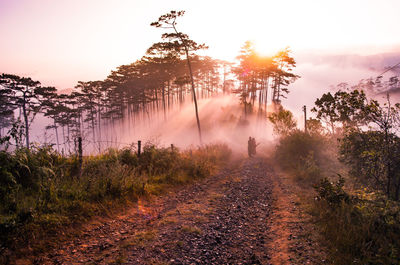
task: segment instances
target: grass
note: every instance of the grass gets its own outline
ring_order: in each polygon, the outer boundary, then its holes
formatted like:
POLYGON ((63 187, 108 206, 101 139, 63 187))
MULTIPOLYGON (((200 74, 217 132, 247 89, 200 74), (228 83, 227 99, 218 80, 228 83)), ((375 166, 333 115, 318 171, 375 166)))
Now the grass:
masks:
POLYGON ((194 234, 198 235, 202 234, 202 230, 199 228, 195 226, 191 226, 185 225, 181 227, 181 231, 184 233, 194 234))
POLYGON ((131 201, 135 201, 142 197, 161 194, 173 186, 180 185, 210 176, 227 162, 231 153, 227 146, 222 144, 208 145, 190 150, 181 151, 176 148, 163 148, 150 144, 145 146, 139 158, 132 149, 111 149, 104 153, 94 156, 84 157, 81 173, 79 173, 79 164, 75 156, 64 157, 48 146, 40 147, 34 147, 30 150, 19 149, 11 153, 0 151, 0 249, 17 252, 29 246, 36 252, 44 251, 46 247, 50 247, 47 242, 40 242, 41 238, 57 237, 61 227, 66 227, 84 222, 94 216, 107 214, 131 201))
POLYGON ((144 246, 145 245, 149 242, 153 240, 157 235, 157 231, 153 230, 148 230, 150 231, 144 231, 138 232, 134 235, 132 243, 134 245, 144 246))
POLYGON ((178 219, 176 217, 166 216, 168 217, 164 217, 159 223, 159 226, 169 225, 170 224, 174 224, 178 222, 178 219))
POLYGON ((332 150, 332 140, 322 135, 312 135, 299 130, 295 130, 287 135, 280 138, 279 143, 277 144, 274 156, 276 163, 284 170, 294 177, 297 182, 301 185, 310 185, 318 182, 322 175, 324 175, 329 172, 334 165, 335 151, 337 150, 332 150))
POLYGON ((351 191, 351 193, 343 190, 343 184, 336 182, 322 181, 316 187, 318 195, 311 208, 311 213, 314 217, 314 220, 330 251, 330 258, 333 264, 397 264, 400 259, 400 203, 389 200, 382 194, 365 190, 351 191))
POLYGON ((321 135, 308 135, 302 132, 296 131, 280 139, 275 152, 275 161, 288 175, 293 177, 294 182, 301 189, 293 188, 304 193, 299 195, 302 199, 307 211, 311 214, 315 225, 320 235, 321 244, 327 247, 329 264, 345 265, 350 264, 399 264, 400 256, 400 203, 388 199, 381 193, 375 190, 363 188, 356 179, 345 176, 346 168, 336 160, 337 150, 333 148, 335 140, 321 135), (315 193, 312 192, 311 185, 314 185, 315 193))

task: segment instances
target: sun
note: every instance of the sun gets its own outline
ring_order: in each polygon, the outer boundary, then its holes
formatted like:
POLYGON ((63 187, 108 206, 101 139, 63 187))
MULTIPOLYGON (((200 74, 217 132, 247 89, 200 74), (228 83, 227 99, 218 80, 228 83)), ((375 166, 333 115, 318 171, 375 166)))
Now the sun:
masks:
POLYGON ((264 39, 266 40, 254 40, 252 41, 254 45, 254 49, 257 54, 263 57, 270 57, 289 46, 287 42, 286 44, 285 41, 274 40, 270 40, 264 39))

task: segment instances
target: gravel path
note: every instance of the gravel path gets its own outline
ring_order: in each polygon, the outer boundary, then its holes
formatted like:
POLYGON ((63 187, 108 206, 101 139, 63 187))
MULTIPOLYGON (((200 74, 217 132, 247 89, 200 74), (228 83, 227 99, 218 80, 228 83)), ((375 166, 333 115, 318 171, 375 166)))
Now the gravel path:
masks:
MULTIPOLYGON (((278 241, 281 228, 273 227, 275 223, 279 224, 279 220, 271 222, 276 202, 273 195, 274 184, 273 171, 262 158, 253 158, 237 163, 232 168, 224 170, 217 175, 169 193, 150 201, 139 201, 137 206, 131 208, 123 215, 116 218, 91 223, 86 226, 83 232, 71 241, 36 261, 37 264, 223 264, 270 264, 276 255, 275 251, 284 251, 270 243, 278 241)), ((278 264, 291 264, 290 253, 285 253, 286 261, 281 260, 278 264)))

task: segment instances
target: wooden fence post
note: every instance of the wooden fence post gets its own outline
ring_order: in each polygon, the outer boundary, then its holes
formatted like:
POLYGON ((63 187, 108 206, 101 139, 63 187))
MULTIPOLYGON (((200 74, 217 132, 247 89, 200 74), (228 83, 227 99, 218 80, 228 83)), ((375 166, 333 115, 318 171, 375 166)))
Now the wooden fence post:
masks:
POLYGON ((306 105, 303 106, 304 116, 304 130, 306 134, 308 132, 307 127, 307 114, 306 105))
POLYGON ((78 137, 78 154, 79 170, 79 177, 83 176, 82 175, 82 170, 83 158, 82 141, 82 137, 78 137))
POLYGON ((138 140, 138 145, 137 156, 140 157, 141 153, 141 140, 138 140))

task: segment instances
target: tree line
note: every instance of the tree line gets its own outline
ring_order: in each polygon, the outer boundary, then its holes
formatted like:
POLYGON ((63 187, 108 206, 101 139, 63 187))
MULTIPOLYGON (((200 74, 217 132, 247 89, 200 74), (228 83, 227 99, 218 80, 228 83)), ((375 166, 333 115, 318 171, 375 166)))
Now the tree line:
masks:
POLYGON ((375 92, 390 91, 400 87, 400 83, 396 75, 385 82, 382 82, 382 78, 362 80, 356 85, 351 87, 345 83, 338 85, 338 89, 334 94, 330 93, 323 94, 315 103, 313 110, 316 114, 318 119, 327 125, 329 133, 333 135, 340 135, 339 146, 339 159, 350 167, 349 174, 365 185, 384 192, 390 198, 400 200, 400 139, 398 135, 400 127, 400 103, 392 103, 388 92, 384 100, 379 101, 367 96, 366 92, 375 92))
POLYGON ((301 76, 292 73, 297 61, 290 55, 290 49, 288 48, 283 49, 274 55, 272 56, 261 56, 256 52, 252 43, 248 41, 242 48, 238 57, 239 65, 232 70, 234 72, 239 82, 239 86, 233 92, 239 95, 241 103, 244 107, 244 112, 246 116, 249 111, 250 113, 255 105, 258 105, 259 110, 267 110, 268 96, 269 90, 272 94, 271 96, 271 101, 274 105, 279 106, 282 98, 285 98, 287 93, 289 93, 288 85, 292 83, 301 76), (257 98, 259 102, 255 102, 257 98))
POLYGON ((279 104, 281 99, 288 90, 287 86, 299 77, 291 72, 295 66, 295 61, 290 55, 289 49, 285 49, 270 58, 257 55, 250 42, 246 43, 238 57, 239 62, 235 67, 233 63, 204 56, 200 56, 195 52, 208 47, 204 44, 199 44, 190 39, 188 35, 178 31, 176 19, 184 15, 184 11, 171 11, 150 25, 167 31, 162 34, 162 41, 151 45, 142 58, 128 65, 121 65, 111 72, 105 80, 93 81, 79 81, 71 94, 58 94, 56 88, 42 86, 40 82, 27 77, 4 73, 0 75, 0 130, 2 142, 12 139, 17 148, 24 146, 29 149, 31 124, 39 112, 52 122, 45 129, 53 130, 57 148, 68 146, 69 151, 75 147, 75 140, 80 136, 97 144, 100 152, 104 128, 114 127, 119 123, 127 120, 134 123, 138 120, 149 119, 157 113, 162 113, 165 120, 170 109, 189 100, 194 101, 197 124, 201 143, 201 130, 197 102, 198 98, 211 97, 220 93, 238 93, 246 116, 258 102, 259 109, 267 109, 268 90, 272 90, 272 102, 279 104))
MULTIPOLYGON (((29 137, 31 125, 38 112, 51 119, 51 124, 45 129, 52 129, 57 140, 57 147, 61 142, 68 143, 77 137, 91 134, 91 138, 94 142, 101 139, 102 126, 113 126, 119 121, 126 119, 133 120, 138 119, 142 116, 149 119, 151 114, 160 111, 165 115, 173 105, 183 104, 190 93, 188 85, 190 81, 185 74, 185 63, 180 59, 151 57, 147 56, 129 65, 122 65, 114 71, 103 81, 91 81, 85 82, 79 81, 72 93, 68 94, 58 94, 56 88, 41 86, 40 82, 31 79, 10 74, 0 74, 1 95, 0 106, 1 110, 0 117, 1 132, 18 122, 24 129, 25 146, 29 148, 30 141, 29 137)), ((195 71, 194 76, 200 98, 209 97, 218 92, 219 86, 219 77, 218 72, 219 62, 208 57, 194 57, 192 59, 195 71)), ((19 147, 22 143, 19 139, 14 143, 19 147)))

